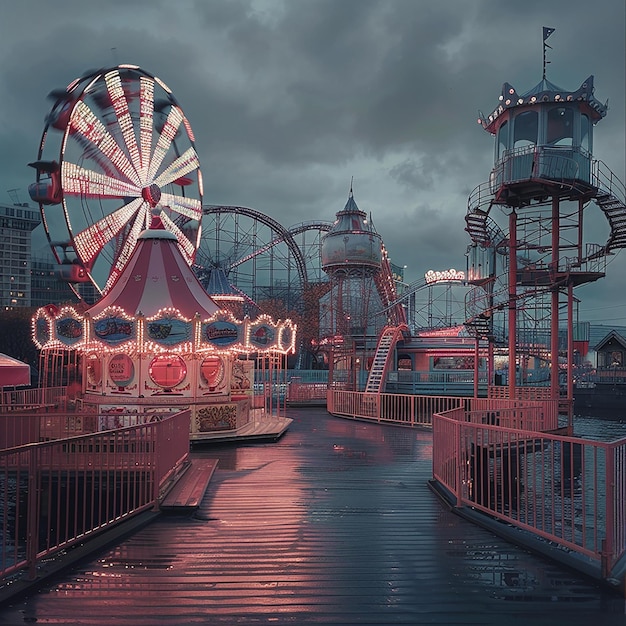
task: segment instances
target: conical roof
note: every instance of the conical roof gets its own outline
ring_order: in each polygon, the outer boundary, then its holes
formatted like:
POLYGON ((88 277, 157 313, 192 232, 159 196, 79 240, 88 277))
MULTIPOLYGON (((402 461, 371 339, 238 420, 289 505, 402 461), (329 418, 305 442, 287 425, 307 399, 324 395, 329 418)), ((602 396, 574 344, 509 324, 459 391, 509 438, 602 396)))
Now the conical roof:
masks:
POLYGON ((219 267, 208 269, 205 287, 206 292, 217 299, 244 301, 244 294, 230 283, 224 269, 219 267))
POLYGON ((131 317, 140 314, 149 317, 166 308, 177 310, 183 316, 190 319, 196 314, 205 319, 216 313, 220 308, 207 294, 196 276, 179 251, 175 235, 165 229, 159 220, 140 235, 132 255, 119 277, 106 295, 89 309, 90 316, 95 317, 109 307, 120 307, 131 317))
POLYGON ((375 272, 380 269, 382 257, 382 239, 368 220, 366 213, 359 209, 354 199, 352 189, 350 189, 349 197, 343 210, 336 214, 336 219, 330 231, 322 237, 321 245, 322 267, 325 272, 330 273, 338 270, 344 273, 352 269, 359 271, 368 270, 375 272))
POLYGON ((236 317, 241 317, 245 314, 255 319, 260 312, 259 306, 247 294, 231 284, 227 277, 226 273, 222 267, 214 267, 203 272, 204 278, 199 278, 209 296, 225 310, 229 311, 236 317))

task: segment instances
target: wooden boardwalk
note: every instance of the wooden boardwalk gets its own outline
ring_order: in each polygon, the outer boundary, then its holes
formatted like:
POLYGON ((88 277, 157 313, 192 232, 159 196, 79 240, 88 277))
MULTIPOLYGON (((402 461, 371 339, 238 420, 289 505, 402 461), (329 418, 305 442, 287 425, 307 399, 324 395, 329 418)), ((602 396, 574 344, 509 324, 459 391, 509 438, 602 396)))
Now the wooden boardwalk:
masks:
POLYGON ((0 608, 0 624, 112 625, 133 626, 205 624, 234 625, 376 624, 525 625, 613 626, 626 624, 623 599, 561 566, 512 545, 447 510, 427 486, 431 476, 432 440, 430 432, 332 418, 321 408, 290 409, 293 422, 283 437, 275 443, 229 443, 194 447, 193 458, 218 461, 207 490, 194 513, 183 516, 162 515, 119 543, 68 571, 36 593, 0 608))

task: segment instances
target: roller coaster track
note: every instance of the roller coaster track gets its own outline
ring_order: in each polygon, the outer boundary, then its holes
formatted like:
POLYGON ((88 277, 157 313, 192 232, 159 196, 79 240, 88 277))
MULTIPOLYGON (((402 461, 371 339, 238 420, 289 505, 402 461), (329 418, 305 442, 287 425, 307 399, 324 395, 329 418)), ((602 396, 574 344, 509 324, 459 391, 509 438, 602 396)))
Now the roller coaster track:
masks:
POLYGON ((253 253, 233 262, 229 268, 239 265, 268 249, 279 243, 284 242, 292 253, 302 286, 308 284, 308 280, 306 264, 303 254, 289 230, 284 227, 278 222, 272 218, 261 212, 253 209, 237 206, 211 205, 203 205, 203 214, 207 215, 223 213, 234 213, 245 216, 258 221, 268 226, 276 233, 281 235, 261 249, 257 249, 253 253))
POLYGON ((386 251, 383 246, 382 256, 381 269, 375 276, 374 281, 383 306, 383 310, 388 316, 393 324, 406 324, 407 322, 405 310, 397 296, 396 287, 391 268, 386 251))

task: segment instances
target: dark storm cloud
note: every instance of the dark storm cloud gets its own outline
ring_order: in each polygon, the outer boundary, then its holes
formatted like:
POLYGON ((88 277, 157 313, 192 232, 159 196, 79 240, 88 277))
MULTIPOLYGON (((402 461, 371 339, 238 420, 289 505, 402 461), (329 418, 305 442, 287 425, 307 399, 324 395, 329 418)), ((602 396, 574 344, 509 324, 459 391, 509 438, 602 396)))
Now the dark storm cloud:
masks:
MULTIPOLYGON (((413 0, 181 0, 177 2, 124 0, 102 3, 75 0, 1 2, 0 34, 2 109, 0 120, 0 160, 4 190, 18 188, 23 201, 34 173, 25 164, 35 158, 52 89, 63 87, 86 70, 123 62, 134 63, 157 75, 171 88, 193 126, 204 175, 206 203, 249 205, 288 225, 312 219, 331 219, 344 206, 352 177, 358 207, 372 215, 394 262, 408 265, 412 281, 431 268, 462 266, 469 239, 463 227, 469 192, 488 179, 493 162, 493 139, 475 123, 479 109, 489 114, 496 106, 505 80, 524 93, 540 81, 542 69, 542 26, 556 28, 549 40, 547 78, 565 89, 574 91, 588 75, 594 74, 598 100, 609 100, 609 114, 595 129, 594 156, 605 161, 620 179, 626 180, 624 145, 625 19, 623 3, 610 0, 557 2, 488 0, 428 2, 413 0)), ((620 254, 607 271, 624 274, 626 263, 620 254)), ((597 300, 610 297, 599 284, 597 300)))

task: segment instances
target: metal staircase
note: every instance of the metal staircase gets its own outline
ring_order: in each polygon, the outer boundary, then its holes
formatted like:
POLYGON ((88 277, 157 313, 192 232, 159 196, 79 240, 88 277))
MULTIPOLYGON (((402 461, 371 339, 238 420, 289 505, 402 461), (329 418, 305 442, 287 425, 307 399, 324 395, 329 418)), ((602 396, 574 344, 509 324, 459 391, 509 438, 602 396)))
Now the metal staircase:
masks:
POLYGON ((606 216, 610 226, 610 233, 609 238, 603 249, 604 254, 608 254, 618 249, 626 248, 626 189, 624 185, 602 161, 594 161, 593 178, 594 184, 598 189, 595 199, 596 203, 606 216))
MULTIPOLYGON (((595 202, 605 215, 610 227, 610 235, 605 245, 600 247, 592 256, 597 257, 613 253, 613 251, 626 248, 626 189, 623 182, 601 161, 595 160, 592 166, 592 184, 597 190, 594 196, 595 202)), ((499 203, 492 191, 491 184, 486 181, 474 189, 468 200, 468 210, 465 218, 466 222, 466 230, 469 234, 473 242, 482 246, 496 246, 504 240, 504 233, 489 216, 492 206, 499 203)))
POLYGON ((491 190, 491 184, 487 182, 475 187, 468 200, 468 211, 465 218, 466 222, 466 230, 473 242, 483 247, 491 246, 496 247, 504 241, 506 236, 501 229, 489 215, 492 205, 495 204, 495 197, 491 190))
POLYGON ((607 192, 599 192, 595 199, 596 203, 606 215, 611 228, 610 236, 605 247, 606 252, 610 252, 616 249, 626 248, 626 205, 616 197, 607 192))
POLYGON ((403 336, 403 334, 409 332, 407 324, 401 324, 398 326, 386 326, 381 333, 366 385, 365 393, 380 393, 382 389, 384 381, 389 365, 389 358, 396 344, 403 336))

